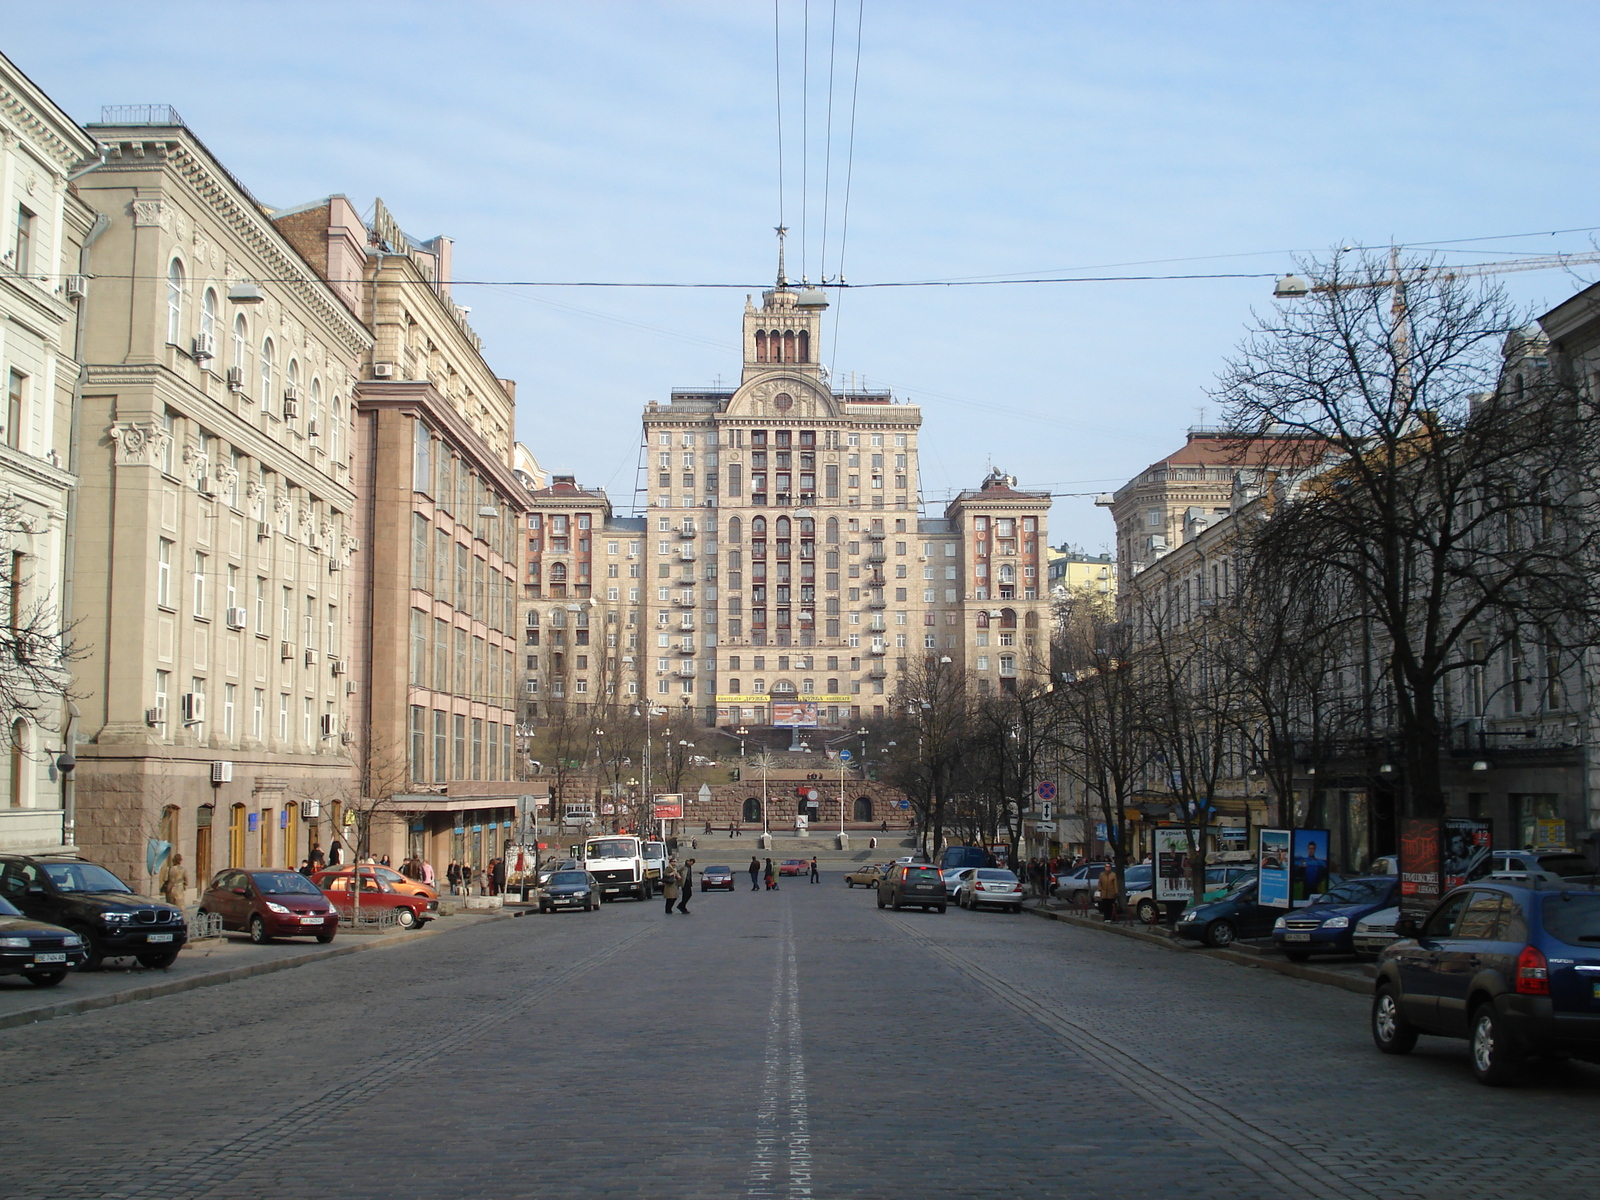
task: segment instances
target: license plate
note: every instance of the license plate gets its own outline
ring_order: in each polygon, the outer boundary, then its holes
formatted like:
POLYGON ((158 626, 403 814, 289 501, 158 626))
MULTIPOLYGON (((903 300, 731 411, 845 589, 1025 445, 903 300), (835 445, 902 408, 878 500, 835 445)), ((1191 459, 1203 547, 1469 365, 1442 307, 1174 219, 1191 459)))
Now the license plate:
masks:
POLYGON ((320 924, 324 922, 324 918, 319 916, 306 916, 300 918, 301 923, 306 924, 320 924))
POLYGON ((1290 932, 1285 934, 1284 940, 1291 942, 1309 942, 1311 939, 1311 933, 1302 933, 1290 932))
POLYGON ((1593 998, 1600 1001, 1600 982, 1596 982, 1592 984, 1593 990, 1593 998))
POLYGON ((147 943, 158 943, 171 942, 173 939, 173 935, 169 933, 162 933, 160 934, 151 934, 147 936, 147 943))
MULTIPOLYGON (((65 963, 67 959, 66 953, 37 953, 33 956, 35 964, 52 963, 65 963)), ((1600 993, 1600 985, 1597 985, 1597 993, 1600 993)))

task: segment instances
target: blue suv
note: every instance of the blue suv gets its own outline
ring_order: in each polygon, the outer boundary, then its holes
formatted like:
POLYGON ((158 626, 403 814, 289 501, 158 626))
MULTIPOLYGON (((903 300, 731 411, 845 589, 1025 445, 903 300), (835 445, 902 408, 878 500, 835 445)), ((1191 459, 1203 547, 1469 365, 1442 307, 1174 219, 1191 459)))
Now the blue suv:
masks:
POLYGON ((1363 917, 1397 904, 1398 878, 1391 875, 1350 879, 1331 887, 1312 905, 1291 911, 1277 918, 1272 933, 1274 944, 1291 962, 1304 962, 1314 953, 1354 954, 1353 935, 1357 924, 1363 917))
POLYGON ((1420 925, 1403 917, 1396 928, 1401 938, 1385 949, 1379 961, 1371 1016, 1371 1034, 1379 1050, 1392 1054, 1408 1054, 1421 1034, 1469 1039, 1472 1071, 1479 1081, 1497 1087, 1515 1082, 1529 1057, 1572 1057, 1600 1063, 1600 892, 1594 886, 1536 882, 1525 885, 1485 880, 1450 891, 1420 925))

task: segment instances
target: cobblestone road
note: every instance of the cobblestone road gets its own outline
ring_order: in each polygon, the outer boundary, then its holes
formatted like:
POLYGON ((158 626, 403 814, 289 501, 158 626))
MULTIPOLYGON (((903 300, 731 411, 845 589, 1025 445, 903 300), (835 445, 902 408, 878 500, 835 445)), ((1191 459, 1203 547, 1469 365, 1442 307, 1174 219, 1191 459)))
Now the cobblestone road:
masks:
POLYGON ((869 893, 845 890, 835 878, 823 887, 788 881, 779 893, 696 895, 692 917, 664 917, 658 904, 613 903, 597 913, 500 920, 399 948, 338 959, 252 980, 0 1032, 0 1111, 5 1113, 3 1193, 16 1200, 493 1197, 1035 1197, 1422 1198, 1590 1197, 1599 1171, 1600 1068, 1552 1067, 1516 1091, 1489 1091, 1470 1081, 1461 1044, 1426 1040, 1409 1060, 1379 1057, 1367 1040, 1362 996, 1054 923, 1000 914, 879 913, 869 893))

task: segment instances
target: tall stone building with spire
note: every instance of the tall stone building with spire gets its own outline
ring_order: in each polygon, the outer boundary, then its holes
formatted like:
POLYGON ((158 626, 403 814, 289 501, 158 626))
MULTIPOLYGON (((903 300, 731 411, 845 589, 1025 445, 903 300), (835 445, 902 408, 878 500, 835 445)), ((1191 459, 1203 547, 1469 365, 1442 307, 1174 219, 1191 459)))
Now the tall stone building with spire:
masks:
POLYGON ((527 654, 523 716, 536 721, 555 703, 602 703, 644 696, 652 705, 690 709, 708 725, 839 725, 887 714, 905 673, 930 655, 968 673, 978 693, 1014 690, 1021 680, 1046 677, 1048 590, 1044 582, 1048 493, 1023 491, 999 472, 954 499, 937 518, 921 518, 918 457, 922 410, 884 390, 838 389, 818 359, 827 300, 822 290, 789 285, 780 264, 778 282, 743 313, 743 364, 737 388, 673 390, 667 403, 650 402, 643 415, 643 526, 616 540, 640 553, 600 555, 602 512, 595 507, 586 539, 565 511, 586 494, 574 481, 533 495, 525 589, 527 632, 576 619, 568 610, 598 608, 619 632, 618 668, 576 693, 571 679, 551 680, 551 655, 527 654))

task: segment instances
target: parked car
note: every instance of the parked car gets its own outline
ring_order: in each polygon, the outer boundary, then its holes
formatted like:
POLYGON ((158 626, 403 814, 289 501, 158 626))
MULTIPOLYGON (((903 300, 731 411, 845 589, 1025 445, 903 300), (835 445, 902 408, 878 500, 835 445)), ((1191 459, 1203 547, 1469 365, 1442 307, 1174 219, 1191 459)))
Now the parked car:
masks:
MULTIPOLYGON (((1155 899, 1153 888, 1153 873, 1147 868, 1128 868, 1124 904, 1136 913, 1141 922, 1148 925, 1155 925, 1162 919, 1164 903, 1155 899), (1133 881, 1135 870, 1139 870, 1142 886, 1136 888, 1133 881)), ((1233 864, 1207 865, 1205 881, 1206 885, 1202 898, 1222 898, 1240 878, 1255 875, 1255 868, 1247 865, 1233 864)))
POLYGON ((338 913, 316 883, 294 871, 229 869, 217 873, 199 901, 200 912, 219 914, 224 930, 246 930, 253 943, 262 944, 282 936, 314 936, 323 944, 333 942, 338 926, 338 913))
POLYGON ((1093 896, 1101 871, 1111 868, 1112 863, 1094 862, 1084 864, 1057 875, 1055 896, 1072 901, 1082 895, 1093 896))
POLYGON ((781 862, 778 868, 779 877, 798 876, 808 872, 809 868, 808 863, 801 859, 788 859, 781 862))
POLYGON ((713 890, 735 890, 734 875, 731 866, 718 864, 704 867, 701 872, 700 887, 702 892, 713 890))
POLYGON ((1315 904, 1285 913, 1275 921, 1271 935, 1275 945, 1292 962, 1305 962, 1314 953, 1354 953, 1353 930, 1360 919, 1396 904, 1400 885, 1396 875, 1350 878, 1327 889, 1315 904))
POLYGON ((857 867, 845 875, 846 886, 852 888, 859 886, 875 888, 887 870, 887 866, 880 864, 869 864, 857 867))
POLYGON ((541 885, 538 894, 539 912, 550 913, 563 908, 580 908, 584 911, 598 911, 601 903, 598 881, 588 872, 583 870, 566 870, 553 873, 545 884, 541 885))
POLYGON ((1000 868, 974 868, 963 879, 957 904, 974 912, 985 906, 999 907, 1013 913, 1022 912, 1023 889, 1021 882, 1012 871, 1000 868))
POLYGON ((1493 1086, 1515 1083, 1530 1056, 1569 1056, 1600 1063, 1600 893, 1594 887, 1481 881, 1449 891, 1420 925, 1405 917, 1398 923, 1399 940, 1385 950, 1379 962, 1370 1019, 1371 1035, 1379 1050, 1392 1054, 1408 1054, 1420 1035, 1465 1038, 1469 1041, 1471 1070, 1479 1081, 1493 1086))
POLYGON ((880 909, 890 907, 897 911, 908 906, 921 907, 924 911, 931 909, 944 914, 949 900, 941 869, 924 863, 896 864, 877 884, 877 905, 880 909))
POLYGON ((1398 938, 1396 927, 1400 913, 1399 907, 1395 905, 1370 914, 1357 922, 1352 938, 1352 947, 1356 954, 1377 956, 1398 938))
MULTIPOLYGON (((360 878, 360 908, 368 910, 394 910, 397 922, 405 929, 417 928, 437 916, 438 901, 398 892, 389 883, 373 874, 371 866, 363 866, 360 878)), ((339 911, 341 918, 354 915, 355 906, 352 885, 354 877, 352 867, 341 867, 318 872, 311 878, 339 911)))
POLYGON ((571 858, 565 859, 550 859, 540 865, 537 874, 537 886, 542 887, 552 875, 559 871, 582 870, 582 865, 578 860, 571 858))
POLYGON ((372 870, 378 877, 391 885, 398 893, 422 896, 431 900, 438 900, 438 890, 432 885, 418 880, 414 880, 391 868, 380 864, 365 864, 366 869, 372 870))
POLYGON ((70 971, 83 963, 87 956, 81 936, 69 929, 29 918, 8 901, 0 898, 0 974, 21 974, 35 987, 53 987, 62 982, 70 971))
POLYGON ((1218 948, 1230 945, 1241 938, 1256 938, 1268 935, 1280 910, 1258 905, 1257 880, 1252 875, 1242 880, 1223 899, 1186 908, 1176 921, 1175 930, 1178 936, 1218 948))
POLYGON ((82 967, 92 969, 105 958, 132 956, 143 966, 160 969, 171 965, 187 940, 187 926, 181 909, 134 893, 121 879, 102 866, 75 859, 0 854, 0 894, 29 918, 68 928, 80 937, 86 955, 82 967))
POLYGON ((973 867, 947 867, 940 872, 945 883, 949 902, 961 905, 961 892, 963 881, 979 868, 973 867))
POLYGON ((1488 875, 1509 882, 1539 880, 1558 884, 1567 879, 1595 876, 1596 867, 1580 853, 1564 852, 1491 851, 1487 861, 1481 865, 1479 878, 1488 875))

